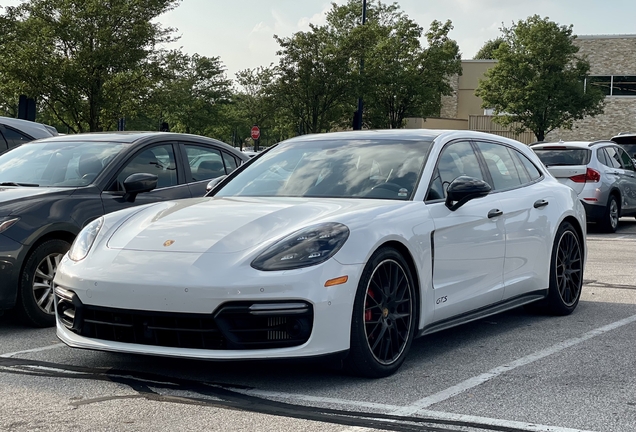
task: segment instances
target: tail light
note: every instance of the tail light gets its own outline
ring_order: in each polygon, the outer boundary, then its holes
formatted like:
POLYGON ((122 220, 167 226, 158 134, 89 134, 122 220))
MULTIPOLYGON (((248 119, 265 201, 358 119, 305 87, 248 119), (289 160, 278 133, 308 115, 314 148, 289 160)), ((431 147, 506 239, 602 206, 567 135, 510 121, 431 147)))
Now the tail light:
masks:
POLYGON ((586 173, 570 177, 569 179, 574 182, 577 183, 595 182, 599 182, 601 178, 600 172, 595 170, 591 168, 587 168, 586 173))

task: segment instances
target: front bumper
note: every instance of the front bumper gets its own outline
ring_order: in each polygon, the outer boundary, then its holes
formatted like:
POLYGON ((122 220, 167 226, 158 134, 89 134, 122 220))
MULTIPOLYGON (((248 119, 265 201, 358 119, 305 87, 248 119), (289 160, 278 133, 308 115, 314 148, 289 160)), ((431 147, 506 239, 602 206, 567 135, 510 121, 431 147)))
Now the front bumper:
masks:
POLYGON ((0 310, 10 309, 15 306, 17 299, 21 262, 20 257, 22 257, 25 247, 21 244, 12 240, 1 234, 0 235, 0 310))
MULTIPOLYGON (((130 353, 217 360, 290 358, 311 357, 349 350, 352 309, 362 265, 344 266, 333 259, 315 267, 283 272, 260 272, 246 265, 236 267, 219 265, 220 256, 212 254, 175 254, 120 251, 108 268, 94 266, 89 263, 75 263, 64 257, 54 281, 60 288, 56 293, 57 336, 70 347, 130 353), (329 287, 323 286, 327 280, 346 275, 349 279, 345 284, 329 287), (135 262, 134 275, 129 272, 131 259, 135 262), (67 308, 70 303, 77 307, 70 313, 67 308), (291 311, 285 311, 284 305, 292 305, 291 311)), ((223 262, 232 261, 225 256, 223 262)))

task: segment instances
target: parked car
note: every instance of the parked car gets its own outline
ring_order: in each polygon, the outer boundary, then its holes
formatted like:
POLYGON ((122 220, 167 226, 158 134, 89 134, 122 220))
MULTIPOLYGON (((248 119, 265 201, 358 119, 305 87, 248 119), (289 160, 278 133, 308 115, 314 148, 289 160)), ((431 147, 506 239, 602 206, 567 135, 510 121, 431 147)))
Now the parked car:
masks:
POLYGON ((585 207, 588 221, 597 223, 601 230, 609 233, 617 231, 619 217, 636 215, 636 170, 632 159, 627 152, 613 141, 599 141, 595 142, 566 142, 537 144, 531 147, 547 167, 549 172, 561 182, 573 188, 585 207))
POLYGON ((68 250, 75 237, 82 228, 105 213, 153 202, 203 196, 208 181, 216 176, 227 175, 249 157, 218 141, 198 136, 158 133, 114 133, 67 135, 30 142, 0 155, 0 311, 16 306, 29 323, 38 326, 51 326, 55 323, 52 284, 59 260, 68 250))
POLYGON ((0 153, 12 148, 33 140, 57 136, 59 132, 52 126, 46 125, 29 121, 0 116, 0 153))
POLYGON ((636 133, 622 133, 615 136, 610 140, 618 144, 629 154, 632 159, 636 159, 636 133))
POLYGON ((116 212, 93 221, 80 233, 59 266, 55 282, 58 337, 71 347, 120 352, 220 360, 294 358, 341 354, 350 370, 368 377, 388 376, 401 366, 414 338, 530 303, 557 315, 567 315, 576 308, 581 292, 586 251, 584 208, 574 191, 551 177, 535 154, 525 144, 493 135, 464 131, 397 130, 348 132, 298 137, 277 145, 231 174, 204 198, 159 203, 116 212))

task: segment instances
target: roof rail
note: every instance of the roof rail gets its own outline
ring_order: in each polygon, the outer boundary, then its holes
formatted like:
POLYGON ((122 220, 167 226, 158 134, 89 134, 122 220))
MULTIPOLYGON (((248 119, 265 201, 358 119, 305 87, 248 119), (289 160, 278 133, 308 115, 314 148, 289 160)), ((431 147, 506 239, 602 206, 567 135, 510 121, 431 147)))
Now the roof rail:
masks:
POLYGON ((599 144, 607 144, 612 143, 610 144, 615 144, 613 141, 609 140, 597 140, 599 141, 595 141, 588 144, 588 147, 592 147, 599 144))

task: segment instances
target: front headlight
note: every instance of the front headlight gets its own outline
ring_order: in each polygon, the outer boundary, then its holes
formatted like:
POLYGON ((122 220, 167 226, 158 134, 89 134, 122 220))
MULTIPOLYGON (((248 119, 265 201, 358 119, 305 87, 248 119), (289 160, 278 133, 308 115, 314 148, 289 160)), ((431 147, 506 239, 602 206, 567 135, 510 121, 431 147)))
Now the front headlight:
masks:
POLYGON ((74 261, 79 261, 85 258, 90 250, 99 232, 103 225, 104 219, 105 218, 101 217, 86 225, 84 228, 78 235, 72 245, 69 251, 69 258, 74 261))
POLYGON ((349 235, 349 230, 345 225, 338 223, 326 223, 299 230, 277 242, 252 261, 251 265, 254 269, 265 271, 288 270, 312 266, 323 263, 336 254, 346 241, 349 235))

